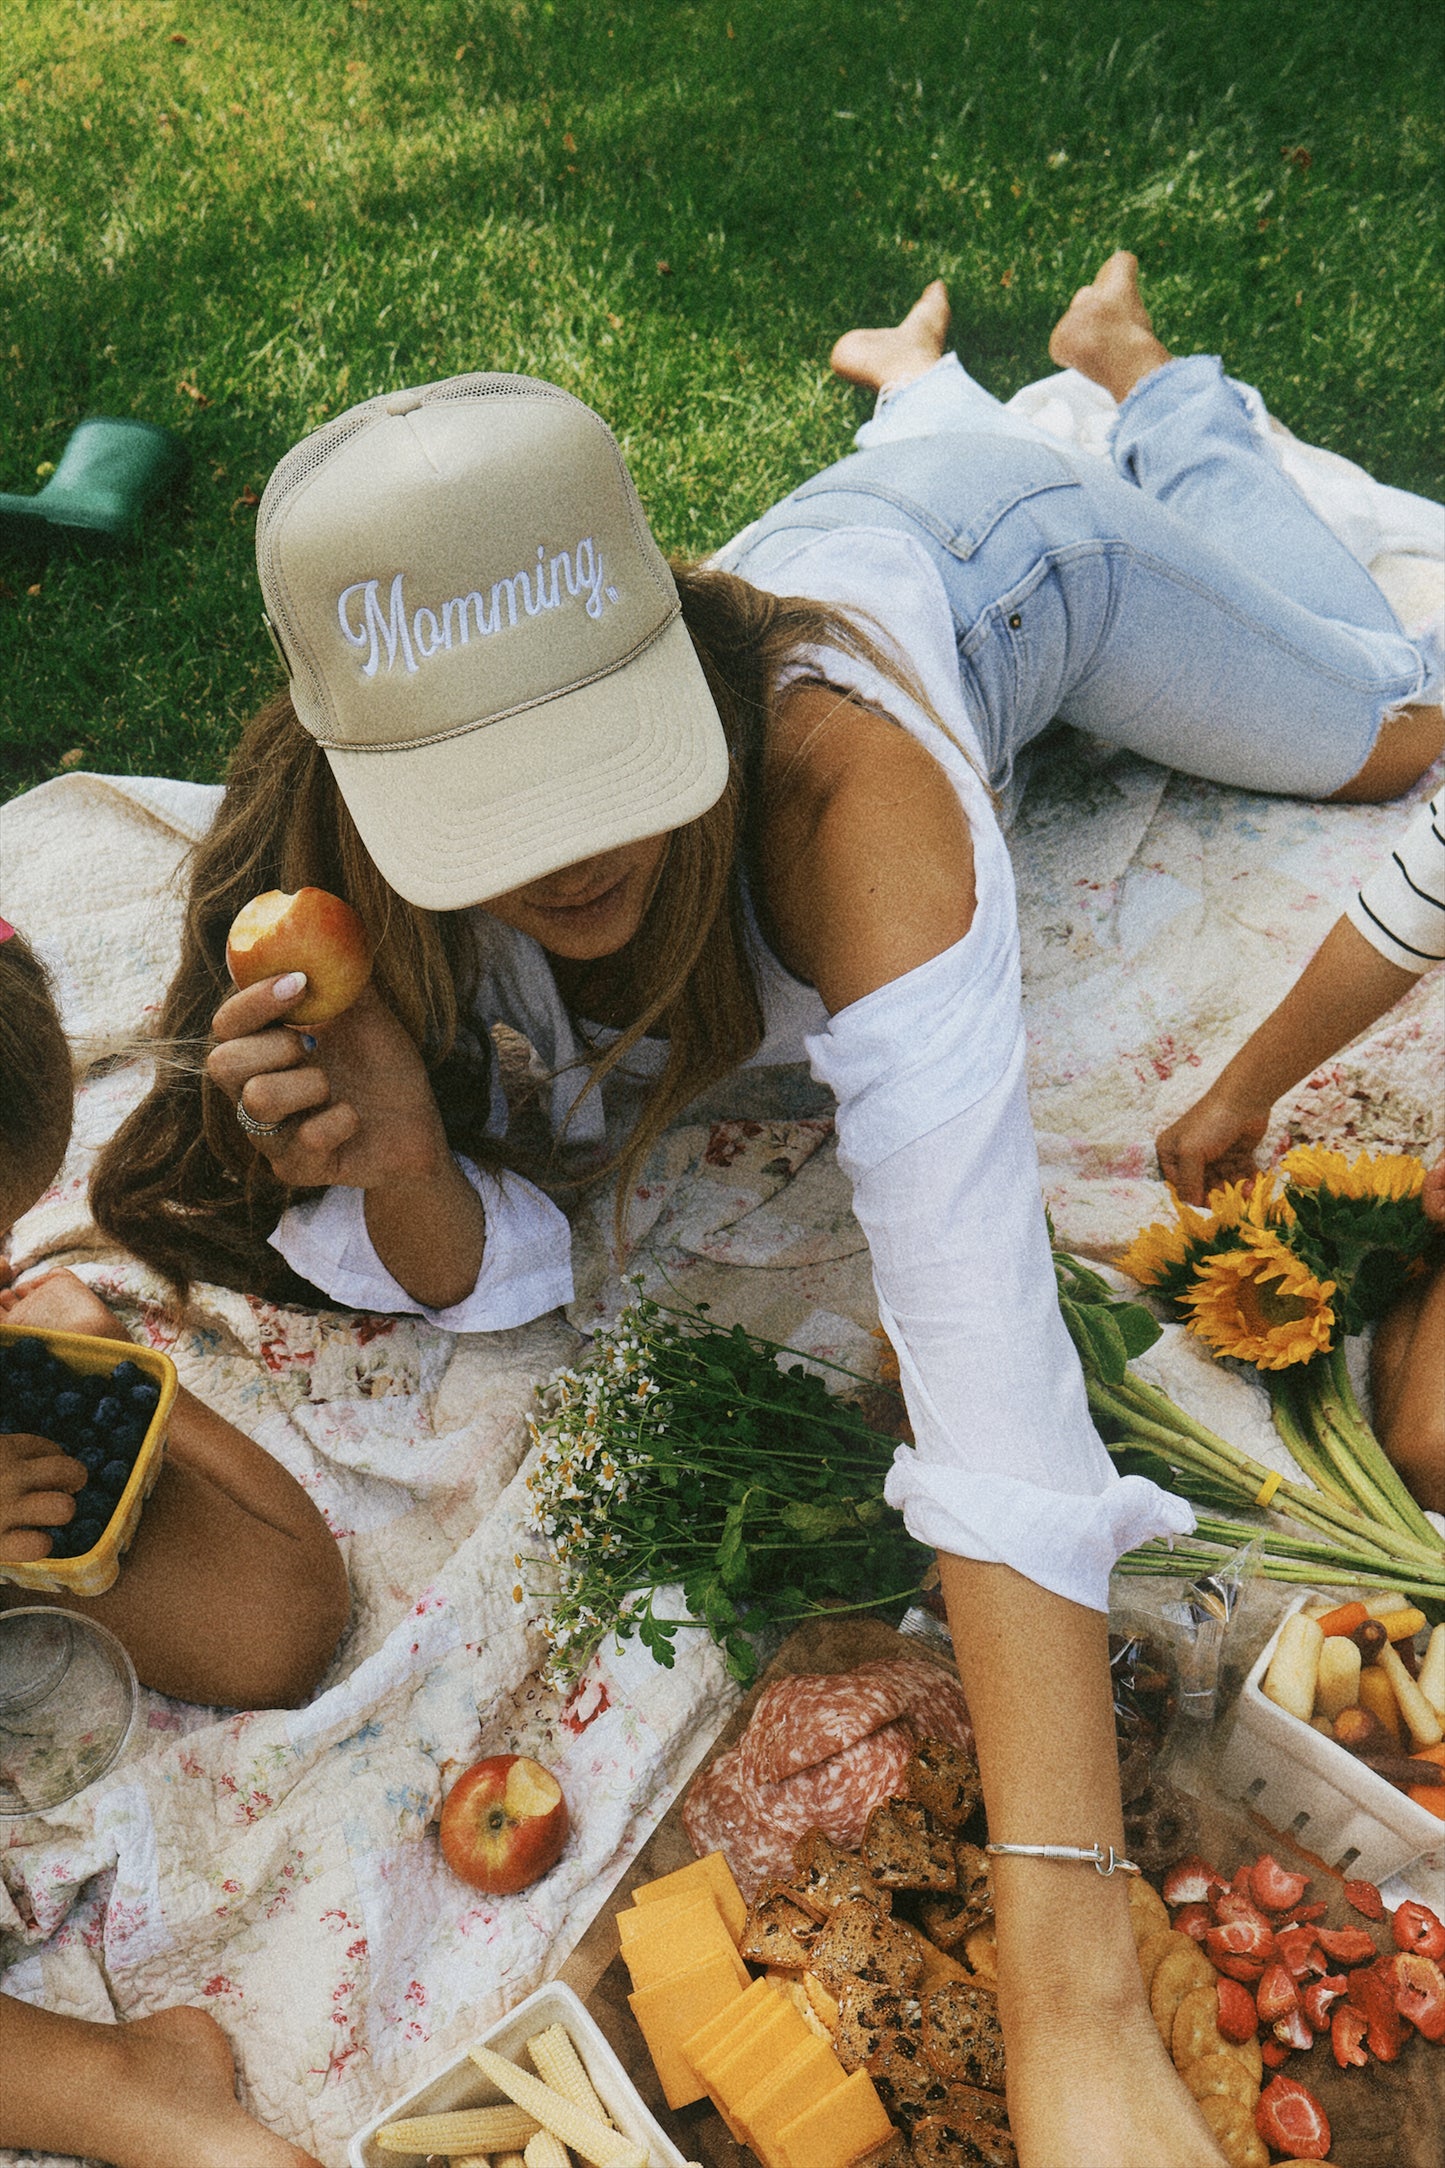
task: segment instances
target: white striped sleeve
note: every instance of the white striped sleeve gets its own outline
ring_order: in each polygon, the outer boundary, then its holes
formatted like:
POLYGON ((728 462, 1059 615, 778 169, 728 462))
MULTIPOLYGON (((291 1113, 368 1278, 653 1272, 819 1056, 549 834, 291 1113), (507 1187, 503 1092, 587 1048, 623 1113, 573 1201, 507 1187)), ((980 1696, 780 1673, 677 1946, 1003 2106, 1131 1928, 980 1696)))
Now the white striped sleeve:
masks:
POLYGON ((1402 969, 1418 975, 1445 958, 1445 796, 1445 792, 1424 803, 1397 843, 1389 859, 1372 874, 1346 908, 1346 915, 1355 927, 1382 955, 1402 969))

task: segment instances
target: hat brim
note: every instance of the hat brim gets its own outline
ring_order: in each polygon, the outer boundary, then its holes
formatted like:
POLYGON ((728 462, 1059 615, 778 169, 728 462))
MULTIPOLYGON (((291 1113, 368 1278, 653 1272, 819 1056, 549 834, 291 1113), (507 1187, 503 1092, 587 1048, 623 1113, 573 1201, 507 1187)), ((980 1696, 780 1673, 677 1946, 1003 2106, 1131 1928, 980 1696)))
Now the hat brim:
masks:
POLYGON ((514 715, 421 745, 361 751, 327 746, 327 758, 360 835, 382 875, 405 900, 421 908, 445 912, 484 902, 600 852, 681 827, 714 805, 727 783, 728 751, 721 724, 684 623, 678 616, 632 660, 598 680, 514 715))

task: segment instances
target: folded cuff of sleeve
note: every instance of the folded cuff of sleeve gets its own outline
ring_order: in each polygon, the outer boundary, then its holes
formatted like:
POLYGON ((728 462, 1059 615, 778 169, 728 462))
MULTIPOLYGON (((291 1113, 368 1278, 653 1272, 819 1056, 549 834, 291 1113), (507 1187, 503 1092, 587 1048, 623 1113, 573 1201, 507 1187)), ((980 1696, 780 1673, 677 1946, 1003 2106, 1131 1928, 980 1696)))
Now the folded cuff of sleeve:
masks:
POLYGON ((334 1186, 321 1197, 287 1209, 269 1240, 295 1271, 341 1304, 363 1310, 419 1316, 452 1333, 498 1331, 524 1324, 572 1300, 571 1235, 565 1216, 540 1190, 516 1175, 492 1175, 458 1153, 457 1163, 485 1206, 485 1240, 482 1266, 474 1288, 463 1300, 444 1309, 433 1309, 412 1298, 379 1260, 365 1224, 365 1191, 334 1186))
POLYGON ((902 1512, 910 1535, 943 1553, 1006 1565, 1063 1598, 1100 1612, 1109 1610, 1109 1575, 1118 1556, 1153 1538, 1190 1534, 1196 1523, 1190 1506, 1140 1476, 1115 1477, 1095 1496, 1051 1491, 1011 1477, 923 1461, 912 1447, 897 1450, 885 1487, 887 1502, 902 1512))

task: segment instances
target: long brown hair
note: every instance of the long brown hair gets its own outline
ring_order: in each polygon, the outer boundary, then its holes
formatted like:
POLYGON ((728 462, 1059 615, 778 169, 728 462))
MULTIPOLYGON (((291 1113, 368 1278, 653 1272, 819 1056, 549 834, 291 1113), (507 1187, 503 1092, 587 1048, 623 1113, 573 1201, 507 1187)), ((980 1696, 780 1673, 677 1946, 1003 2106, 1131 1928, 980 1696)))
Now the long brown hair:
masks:
MULTIPOLYGON (((571 1188, 563 1166, 521 1159, 484 1137, 493 1050, 484 1032, 468 1028, 485 961, 475 912, 431 913, 405 902, 382 878, 366 852, 322 753, 281 693, 247 727, 231 763, 221 812, 193 858, 180 966, 156 1025, 161 1064, 153 1089, 99 1155, 91 1189, 93 1215, 104 1230, 172 1280, 183 1294, 196 1276, 276 1298, 313 1299, 265 1239, 294 1198, 250 1147, 200 1061, 214 1011, 231 990, 223 956, 228 926, 243 903, 263 889, 317 885, 347 897, 376 942, 375 981, 427 1062, 450 1144, 485 1164, 521 1164, 534 1178, 571 1188)), ((730 781, 714 807, 673 835, 657 892, 631 947, 629 985, 638 989, 633 1013, 615 1041, 589 1055, 586 1090, 594 1090, 645 1033, 665 1036, 668 1053, 623 1150, 601 1172, 617 1172, 619 1233, 626 1195, 658 1136, 689 1102, 756 1051, 764 1031, 761 1001, 746 949, 743 898, 767 723, 789 672, 816 675, 815 650, 827 647, 862 659, 927 707, 918 684, 853 617, 807 599, 774 597, 725 572, 674 564, 683 615, 722 721, 730 752, 730 781)))
POLYGON ((12 928, 0 940, 0 1207, 18 1212, 33 1203, 63 1159, 71 1133, 74 1089, 72 1060, 47 971, 24 937, 12 928))

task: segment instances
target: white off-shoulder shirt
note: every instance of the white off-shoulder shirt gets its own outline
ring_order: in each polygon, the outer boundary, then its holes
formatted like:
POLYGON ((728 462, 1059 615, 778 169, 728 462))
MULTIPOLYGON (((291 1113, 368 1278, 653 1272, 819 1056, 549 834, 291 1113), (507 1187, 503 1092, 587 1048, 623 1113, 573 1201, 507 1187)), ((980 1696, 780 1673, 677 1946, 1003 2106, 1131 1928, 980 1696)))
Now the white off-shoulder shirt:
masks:
MULTIPOLYGON (((952 1554, 1006 1564, 1042 1586, 1093 1609, 1107 1609, 1109 1569, 1125 1549, 1194 1526, 1189 1507, 1142 1478, 1117 1475, 1089 1414, 1081 1371, 1058 1310, 1026 1090, 1016 907, 1011 867, 959 686, 951 618, 941 582, 926 554, 903 534, 840 530, 806 539, 758 584, 866 612, 915 673, 953 738, 866 664, 832 651, 812 657, 809 669, 895 717, 927 745, 952 779, 972 830, 977 903, 968 933, 953 947, 831 1016, 814 990, 798 984, 753 932, 766 1035, 750 1067, 804 1059, 835 1097, 839 1156, 870 1251, 881 1321, 896 1348, 915 1444, 898 1448, 886 1492, 916 1538, 952 1554)), ((376 1259, 365 1230, 362 1192, 337 1190, 287 1211, 271 1240, 299 1273, 349 1305, 422 1314, 455 1331, 515 1325, 571 1297, 566 1220, 539 1190, 517 1177, 484 1174, 462 1159, 487 1208, 486 1258, 474 1292, 447 1312, 430 1312, 407 1296, 376 1259)), ((582 1080, 579 1044, 540 947, 491 921, 482 1021, 512 1023, 553 1073, 552 1125, 575 1139, 601 1133, 602 1109, 592 1093, 569 1116, 582 1080)))

